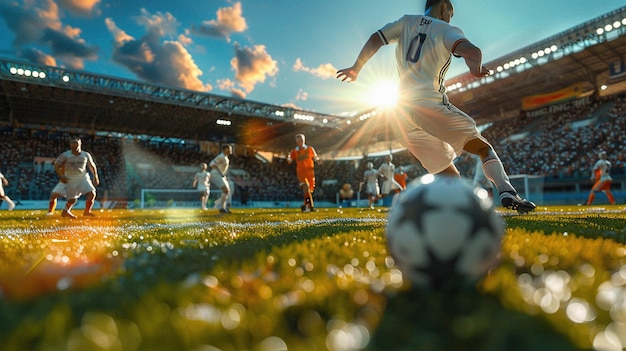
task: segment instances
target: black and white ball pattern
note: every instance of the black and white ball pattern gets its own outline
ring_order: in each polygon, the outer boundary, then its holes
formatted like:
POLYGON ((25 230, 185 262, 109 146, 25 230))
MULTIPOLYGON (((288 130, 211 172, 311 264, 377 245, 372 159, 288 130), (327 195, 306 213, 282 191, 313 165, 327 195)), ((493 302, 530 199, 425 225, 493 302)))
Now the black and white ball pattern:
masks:
POLYGON ((495 212, 493 202, 484 189, 474 187, 461 178, 456 177, 428 175, 414 181, 406 190, 399 195, 389 214, 386 230, 388 248, 398 267, 403 273, 404 277, 417 286, 425 288, 440 289, 456 288, 476 281, 485 275, 496 262, 504 232, 504 223, 501 217, 495 212))

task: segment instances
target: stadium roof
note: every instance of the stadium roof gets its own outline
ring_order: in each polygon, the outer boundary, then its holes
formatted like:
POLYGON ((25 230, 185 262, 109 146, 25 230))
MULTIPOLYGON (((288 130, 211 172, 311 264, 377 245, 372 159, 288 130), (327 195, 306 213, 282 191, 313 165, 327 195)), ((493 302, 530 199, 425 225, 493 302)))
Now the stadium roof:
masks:
MULTIPOLYGON (((319 154, 326 158, 353 157, 400 148, 390 124, 385 121, 389 114, 370 110, 349 120, 344 117, 298 110, 246 100, 127 80, 52 67, 0 59, 0 121, 12 125, 43 125, 136 135, 152 135, 157 137, 235 143, 248 145, 260 151, 286 153, 294 144, 294 135, 301 132, 307 136, 307 143, 315 146, 319 154)), ((611 65, 626 69, 626 6, 485 64, 495 72, 492 76, 477 80, 468 73, 447 80, 451 102, 468 112, 481 124, 499 119, 517 116, 522 108, 521 102, 524 97, 553 92, 577 83, 583 83, 583 94, 609 95, 626 90, 626 72, 619 77, 611 79, 609 72, 611 65), (599 89, 606 83, 607 89, 599 89)))

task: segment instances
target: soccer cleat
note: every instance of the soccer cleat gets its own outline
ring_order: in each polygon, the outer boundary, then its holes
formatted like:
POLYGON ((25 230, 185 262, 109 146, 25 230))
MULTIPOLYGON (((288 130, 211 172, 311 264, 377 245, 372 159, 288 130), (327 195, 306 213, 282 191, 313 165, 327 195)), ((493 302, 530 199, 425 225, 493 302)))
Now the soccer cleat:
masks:
POLYGON ((67 210, 63 210, 62 213, 62 217, 67 218, 74 219, 77 217, 73 213, 67 210))
POLYGON ((9 204, 8 211, 12 211, 15 207, 16 206, 15 204, 10 202, 9 204))
POLYGON ((219 211, 221 213, 226 213, 224 214, 232 213, 227 209, 220 208, 219 211))
POLYGON ((536 208, 536 205, 533 203, 524 199, 520 198, 518 194, 509 192, 502 192, 500 195, 502 206, 506 208, 515 210, 519 213, 526 213, 532 211, 536 208))
POLYGON ((51 212, 47 212, 46 216, 47 214, 47 216, 51 216, 55 213, 51 212))
POLYGON ((84 212, 83 215, 85 217, 96 217, 95 214, 94 214, 90 212, 84 212))

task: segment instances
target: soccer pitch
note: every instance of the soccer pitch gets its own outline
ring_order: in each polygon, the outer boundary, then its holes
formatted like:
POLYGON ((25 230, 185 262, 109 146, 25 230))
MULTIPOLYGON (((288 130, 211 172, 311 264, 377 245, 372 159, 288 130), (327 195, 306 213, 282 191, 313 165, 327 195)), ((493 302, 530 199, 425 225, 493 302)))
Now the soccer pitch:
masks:
POLYGON ((507 224, 499 265, 473 289, 452 294, 410 290, 388 253, 385 238, 386 212, 351 208, 343 209, 331 208, 305 214, 296 209, 237 209, 233 215, 190 209, 138 210, 104 210, 94 219, 69 220, 38 210, 0 211, 0 344, 3 350, 482 350, 621 350, 626 344, 626 214, 624 206, 540 207, 536 212, 522 216, 510 211, 500 212, 507 224))

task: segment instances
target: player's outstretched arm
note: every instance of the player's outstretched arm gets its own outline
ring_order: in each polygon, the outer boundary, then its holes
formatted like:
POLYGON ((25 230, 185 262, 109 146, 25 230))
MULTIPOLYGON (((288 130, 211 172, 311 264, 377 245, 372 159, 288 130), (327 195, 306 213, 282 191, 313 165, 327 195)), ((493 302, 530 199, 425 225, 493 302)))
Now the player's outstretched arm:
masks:
POLYGON ((482 66, 482 51, 472 43, 468 41, 462 41, 456 45, 453 54, 458 56, 463 57, 467 66, 472 74, 476 77, 484 77, 489 75, 490 71, 486 67, 482 66))
POLYGON ((364 45, 360 52, 354 65, 348 68, 341 69, 337 71, 337 79, 344 81, 351 82, 356 80, 360 71, 365 64, 369 61, 384 44, 378 33, 373 33, 368 40, 364 45))

